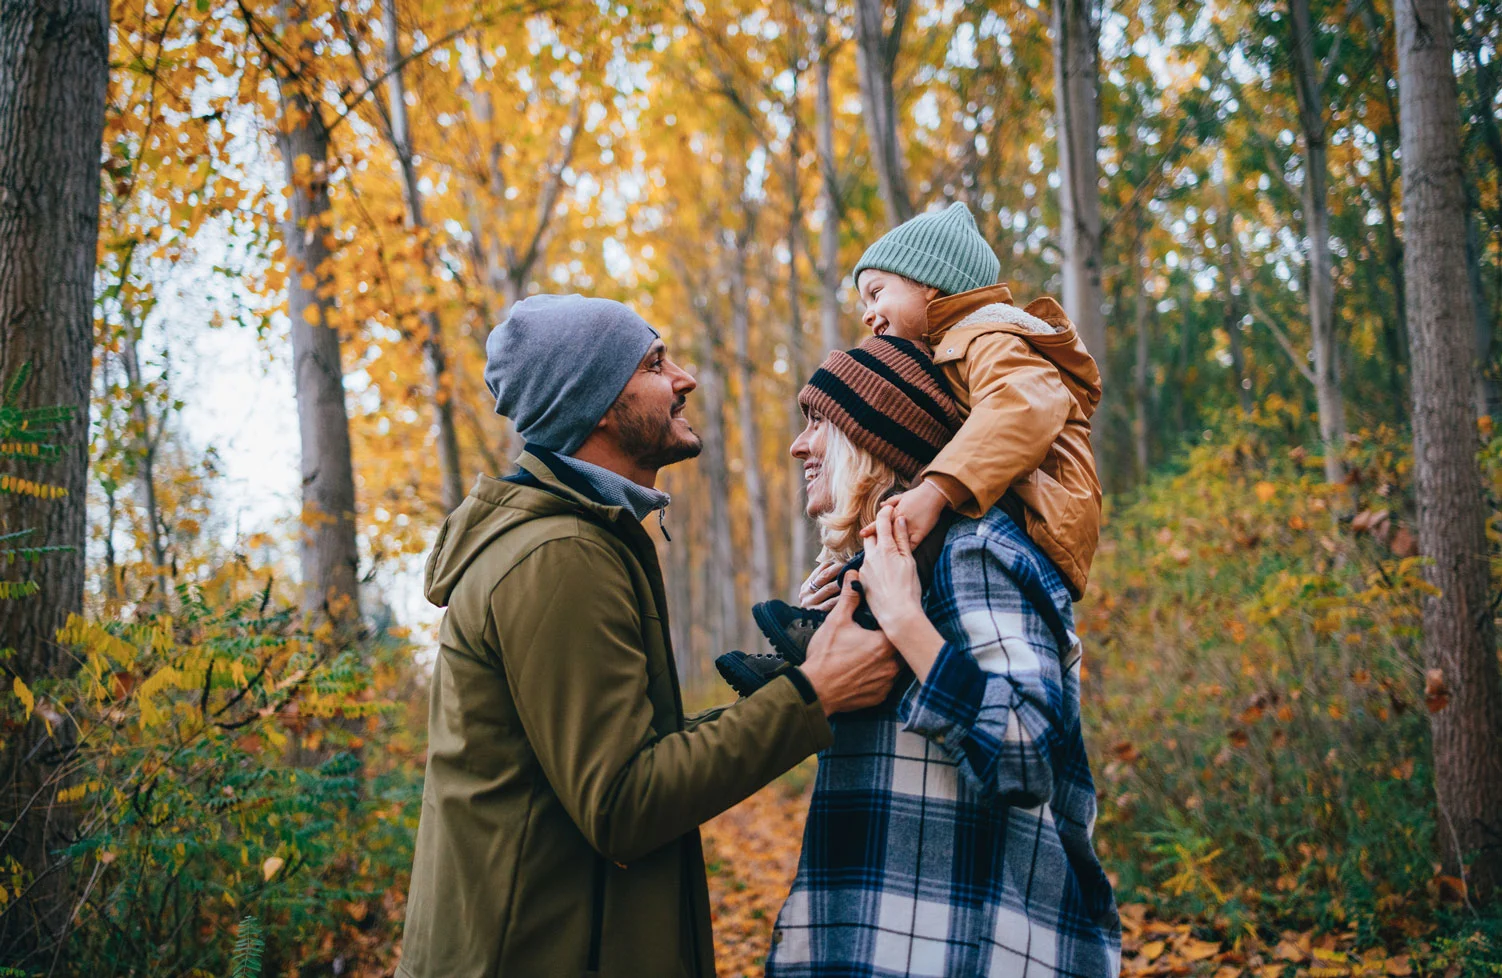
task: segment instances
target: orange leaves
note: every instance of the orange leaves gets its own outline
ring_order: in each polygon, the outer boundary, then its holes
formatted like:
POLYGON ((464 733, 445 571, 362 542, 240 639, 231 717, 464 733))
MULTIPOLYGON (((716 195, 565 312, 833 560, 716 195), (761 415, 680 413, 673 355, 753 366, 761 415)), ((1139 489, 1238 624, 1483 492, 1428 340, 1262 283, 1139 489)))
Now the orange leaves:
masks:
POLYGON ((1429 713, 1437 713, 1445 709, 1449 702, 1451 694, 1442 669, 1432 668, 1426 671, 1425 688, 1425 703, 1429 713))
POLYGON ((1127 976, 1179 976, 1210 972, 1202 970, 1209 964, 1236 956, 1233 952, 1216 941, 1203 940, 1193 934, 1191 925, 1147 918, 1148 908, 1141 904, 1124 904, 1119 907, 1122 923, 1122 975, 1127 976))
POLYGON ((808 802, 807 793, 792 792, 785 783, 775 782, 705 825, 703 831, 713 919, 716 959, 719 973, 725 976, 762 975, 761 964, 770 946, 774 921, 796 872, 808 802))
POLYGON ((1203 976, 1217 978, 1408 978, 1416 972, 1409 954, 1389 955, 1386 949, 1379 947, 1358 950, 1354 943, 1354 932, 1321 935, 1311 931, 1284 931, 1272 942, 1264 943, 1250 926, 1231 943, 1202 939, 1189 924, 1147 918, 1147 908, 1137 903, 1120 906, 1123 928, 1123 976, 1203 976))

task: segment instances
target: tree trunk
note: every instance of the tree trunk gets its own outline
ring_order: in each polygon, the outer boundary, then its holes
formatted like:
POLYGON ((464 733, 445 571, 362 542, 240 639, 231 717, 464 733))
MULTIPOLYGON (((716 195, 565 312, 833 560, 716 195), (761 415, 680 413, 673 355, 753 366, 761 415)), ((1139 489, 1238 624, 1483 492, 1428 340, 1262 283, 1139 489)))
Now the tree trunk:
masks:
POLYGON ((139 456, 135 459, 137 490, 148 528, 147 542, 153 565, 153 575, 157 593, 154 604, 164 606, 168 599, 168 585, 165 574, 166 555, 155 483, 155 464, 158 439, 152 430, 152 422, 145 398, 145 389, 140 367, 138 327, 133 317, 127 316, 123 331, 120 358, 125 371, 131 399, 131 423, 134 428, 134 443, 139 456))
MULTIPOLYGON (((1408 333, 1402 247, 1399 237, 1394 205, 1395 190, 1394 186, 1395 170, 1388 148, 1388 140, 1378 131, 1374 136, 1377 152, 1380 197, 1383 213, 1383 254, 1387 277, 1395 294, 1390 316, 1383 315, 1384 341, 1388 354, 1388 388, 1399 411, 1405 411, 1408 395, 1403 383, 1402 370, 1407 361, 1408 333)), ((1394 103, 1391 108, 1394 119, 1397 114, 1397 107, 1394 103)))
POLYGON ((1475 218, 1475 210, 1468 198, 1465 214, 1465 243, 1467 278, 1471 298, 1477 361, 1475 398, 1477 415, 1495 419, 1502 404, 1502 391, 1492 373, 1493 345, 1493 325, 1488 311, 1482 276, 1482 244, 1475 218))
POLYGON ((1109 375, 1107 341, 1103 305, 1100 210, 1097 155, 1099 143, 1098 126, 1099 27, 1094 0, 1055 0, 1053 11, 1056 136, 1059 162, 1060 237, 1063 255, 1063 305, 1076 324, 1082 341, 1096 360, 1104 383, 1109 375))
MULTIPOLYGON (((753 391, 755 371, 750 351, 749 298, 747 292, 746 270, 748 246, 753 224, 734 240, 730 266, 730 293, 737 388, 737 424, 740 436, 742 478, 746 493, 750 547, 749 582, 753 601, 763 601, 773 596, 765 485, 760 466, 760 439, 753 391)), ((754 222, 755 216, 749 216, 747 222, 754 222)))
POLYGON ((1412 367, 1414 447, 1420 550, 1433 561, 1426 575, 1440 593, 1423 601, 1423 648, 1431 689, 1438 685, 1448 692, 1448 702, 1431 714, 1435 786, 1440 812, 1439 839, 1443 862, 1451 874, 1464 874, 1472 898, 1490 899, 1502 888, 1502 710, 1502 680, 1497 661, 1489 579, 1489 555, 1472 397, 1475 350, 1470 288, 1466 280, 1464 210, 1456 85, 1452 70, 1453 44, 1450 6, 1443 0, 1417 0, 1396 5, 1400 92, 1400 139, 1404 185, 1405 261, 1412 367))
POLYGON ((1147 285, 1147 278, 1150 272, 1146 262, 1143 229, 1139 229, 1132 248, 1133 267, 1139 278, 1134 315, 1135 358, 1133 376, 1133 407, 1132 428, 1136 465, 1139 482, 1145 482, 1149 472, 1148 409, 1148 380, 1150 349, 1148 329, 1148 308, 1150 301, 1147 285))
MULTIPOLYGON (((1394 188, 1395 170, 1389 146, 1388 126, 1373 131, 1377 159, 1378 188, 1384 219, 1382 226, 1383 252, 1387 275, 1393 289, 1395 301, 1391 308, 1391 317, 1384 315, 1384 344, 1388 350, 1387 379, 1393 403, 1399 411, 1405 411, 1408 398, 1401 371, 1406 364, 1407 334, 1405 289, 1402 248, 1394 211, 1394 188)), ((1375 64, 1380 66, 1383 98, 1389 114, 1389 126, 1396 126, 1399 111, 1391 63, 1383 46, 1387 32, 1371 4, 1353 0, 1347 7, 1358 7, 1369 51, 1375 64)))
POLYGON ((894 69, 911 0, 895 0, 894 24, 890 32, 885 29, 885 0, 856 0, 855 9, 859 87, 872 158, 889 226, 895 227, 913 216, 914 210, 907 184, 893 85, 894 69))
MULTIPOLYGON (((804 229, 799 170, 801 151, 801 127, 796 112, 790 137, 788 180, 790 207, 787 241, 789 259, 787 285, 787 340, 790 387, 788 402, 789 420, 789 446, 803 428, 803 415, 795 397, 808 376, 802 318, 802 293, 798 270, 798 262, 804 229)), ((787 592, 794 600, 801 581, 809 573, 814 547, 813 526, 805 515, 805 499, 801 461, 788 455, 788 514, 789 536, 787 592)), ((799 77, 795 69, 793 76, 793 102, 796 106, 799 77)))
POLYGON ((1243 414, 1249 414, 1254 406, 1250 378, 1247 370, 1245 352, 1241 332, 1241 314, 1232 279, 1228 278, 1226 282, 1224 327, 1227 333, 1229 350, 1232 363, 1232 375, 1236 390, 1238 405, 1243 414))
POLYGON ((1343 483, 1346 422, 1339 375, 1338 344, 1334 314, 1334 280, 1329 238, 1327 135, 1321 79, 1322 66, 1314 51, 1314 35, 1308 0, 1290 0, 1294 55, 1293 62, 1295 88, 1304 138, 1304 210, 1308 247, 1305 284, 1309 295, 1311 343, 1316 397, 1326 479, 1331 483, 1343 483))
MULTIPOLYGON (((283 229, 289 267, 288 303, 301 450, 302 504, 300 556, 304 610, 314 616, 326 615, 342 627, 358 624, 359 608, 355 497, 339 335, 333 316, 335 305, 330 295, 328 230, 324 222, 329 211, 328 174, 329 134, 319 105, 306 95, 302 78, 277 76, 284 122, 276 135, 290 194, 288 219, 283 229)), ((304 12, 285 3, 282 8, 283 23, 297 27, 304 12)))
POLYGON ((699 658, 693 654, 693 620, 692 571, 690 560, 692 513, 694 493, 687 491, 687 469, 681 472, 670 472, 665 487, 673 499, 670 515, 672 539, 660 543, 661 564, 666 570, 666 582, 671 610, 669 621, 670 635, 680 680, 685 687, 693 688, 699 677, 699 658))
POLYGON ((731 534, 729 480, 724 413, 724 384, 718 365, 719 343, 716 331, 707 328, 702 335, 701 361, 696 379, 703 398, 705 425, 703 463, 709 507, 707 515, 710 559, 705 577, 714 593, 710 617, 711 655, 719 655, 741 636, 740 612, 735 579, 735 561, 731 534))
POLYGON ((821 204, 822 224, 820 232, 821 340, 825 353, 844 348, 838 294, 842 273, 840 265, 840 204, 834 150, 830 49, 828 45, 828 19, 824 18, 819 21, 816 36, 816 46, 818 50, 816 106, 817 146, 821 175, 821 204))
MULTIPOLYGON (((7 670, 35 689, 41 679, 72 673, 75 660, 54 642, 57 630, 83 608, 91 357, 100 197, 100 161, 108 71, 108 4, 102 0, 59 0, 46 4, 0 1, 0 380, 9 381, 24 364, 31 364, 31 381, 21 393, 21 407, 64 405, 74 411, 60 438, 61 456, 44 470, 25 472, 11 464, 7 471, 63 487, 68 494, 52 501, 19 494, 5 494, 0 532, 33 531, 23 544, 73 547, 25 568, 42 589, 30 599, 0 602, 0 645, 15 650, 6 661, 7 670)), ((0 825, 15 826, 0 858, 12 857, 39 880, 0 921, 0 955, 11 965, 37 964, 62 936, 70 917, 70 874, 58 853, 71 842, 76 822, 70 806, 55 801, 74 739, 70 723, 59 716, 51 738, 35 713, 26 727, 7 735, 0 766, 0 825), (58 871, 43 875, 56 860, 58 871)))
POLYGON ((1234 239, 1235 231, 1228 189, 1222 184, 1220 188, 1221 219, 1219 223, 1219 231, 1224 287, 1224 327, 1227 333, 1229 352, 1232 363, 1232 375, 1240 408, 1243 414, 1249 414, 1254 407, 1250 378, 1247 369, 1241 326, 1242 313, 1239 292, 1241 277, 1238 248, 1234 239))
MULTIPOLYGON (((437 444, 442 503, 446 514, 456 509, 466 495, 462 474, 452 397, 453 392, 442 335, 440 318, 433 308, 423 308, 420 315, 424 330, 422 345, 424 365, 429 384, 434 418, 434 436, 437 444)), ((415 170, 414 151, 407 115, 399 24, 395 0, 382 0, 382 16, 386 23, 386 56, 390 102, 388 136, 401 170, 408 228, 422 235, 426 230, 422 196, 415 170)), ((420 251, 425 276, 430 274, 430 250, 424 235, 420 251)), ((432 290, 425 282, 422 287, 432 290)))

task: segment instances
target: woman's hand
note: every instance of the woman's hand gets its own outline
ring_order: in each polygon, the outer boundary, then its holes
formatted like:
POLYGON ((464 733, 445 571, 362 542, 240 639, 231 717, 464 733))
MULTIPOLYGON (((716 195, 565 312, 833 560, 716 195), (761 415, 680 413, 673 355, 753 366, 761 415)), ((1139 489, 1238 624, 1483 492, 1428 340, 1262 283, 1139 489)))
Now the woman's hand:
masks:
POLYGON ((884 507, 879 510, 875 521, 868 527, 863 541, 865 552, 861 578, 867 600, 872 612, 885 629, 888 621, 915 613, 922 614, 921 587, 905 521, 893 507, 884 507))
POLYGON ((943 639, 923 611, 921 588, 905 521, 891 506, 879 510, 875 523, 876 533, 865 538, 865 557, 860 578, 869 607, 884 631, 920 680, 924 680, 943 646, 943 639))
POLYGON ((799 605, 804 608, 825 611, 831 610, 838 600, 840 589, 837 578, 842 562, 831 560, 819 564, 808 578, 801 584, 799 592, 799 605))

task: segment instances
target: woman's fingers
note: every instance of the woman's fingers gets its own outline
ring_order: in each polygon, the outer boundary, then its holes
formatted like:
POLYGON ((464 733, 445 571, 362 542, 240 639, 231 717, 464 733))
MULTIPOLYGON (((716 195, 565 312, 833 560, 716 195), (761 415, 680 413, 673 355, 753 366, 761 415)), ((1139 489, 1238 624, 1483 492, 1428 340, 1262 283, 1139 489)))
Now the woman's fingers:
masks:
POLYGON ((887 550, 897 549, 894 541, 893 520, 894 509, 885 508, 879 511, 873 525, 875 526, 875 542, 879 548, 887 550))
POLYGON ((840 592, 838 582, 832 582, 804 595, 800 603, 806 608, 815 608, 819 610, 828 610, 837 599, 840 592))
POLYGON ((893 538, 899 552, 905 556, 910 556, 912 552, 912 546, 906 517, 898 515, 895 522, 893 538))

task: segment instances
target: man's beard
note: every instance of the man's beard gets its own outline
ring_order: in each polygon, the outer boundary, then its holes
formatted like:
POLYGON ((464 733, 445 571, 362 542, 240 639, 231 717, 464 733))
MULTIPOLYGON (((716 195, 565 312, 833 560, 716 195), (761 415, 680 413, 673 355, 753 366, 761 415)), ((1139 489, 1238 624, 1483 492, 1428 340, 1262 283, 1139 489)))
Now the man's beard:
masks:
MULTIPOLYGON (((618 402, 612 409, 619 432, 619 444, 622 451, 644 468, 657 469, 698 456, 702 450, 702 440, 690 428, 686 435, 679 433, 675 426, 675 419, 670 413, 666 417, 643 409, 635 399, 618 402)), ((685 399, 680 397, 674 407, 681 408, 685 399)))

